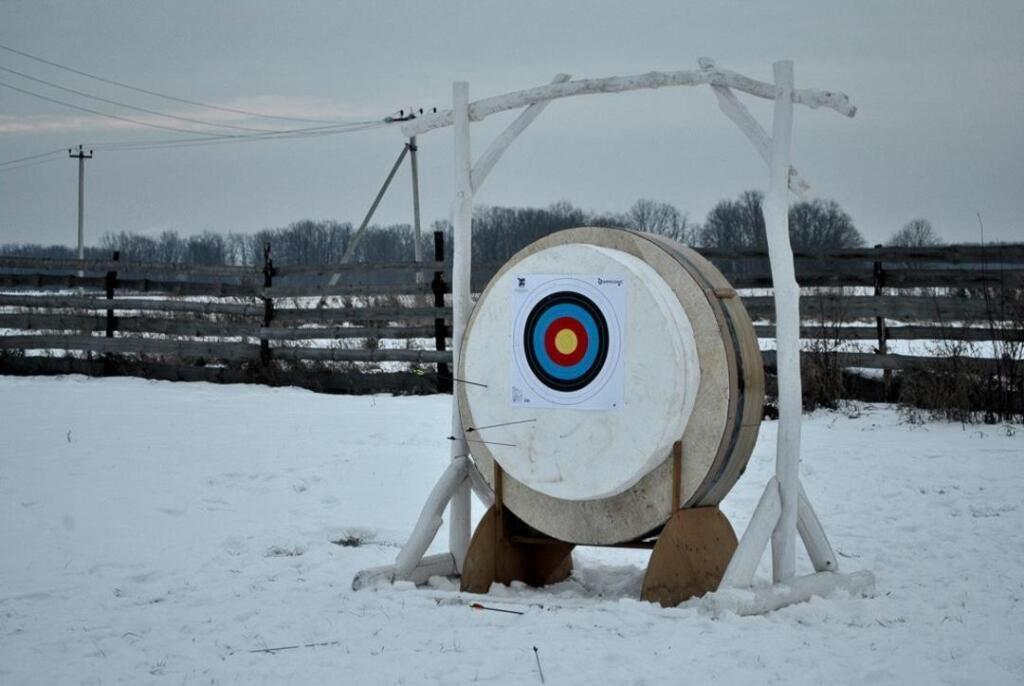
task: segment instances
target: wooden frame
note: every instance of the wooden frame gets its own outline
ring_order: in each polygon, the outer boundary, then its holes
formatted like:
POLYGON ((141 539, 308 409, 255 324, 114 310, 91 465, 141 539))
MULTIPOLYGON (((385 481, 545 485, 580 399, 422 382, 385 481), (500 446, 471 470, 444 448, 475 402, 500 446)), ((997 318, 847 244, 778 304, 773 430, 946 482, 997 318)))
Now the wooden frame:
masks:
MULTIPOLYGON (((453 281, 453 357, 457 370, 462 338, 470 314, 471 216, 474 191, 503 152, 537 114, 536 107, 562 97, 686 85, 710 85, 723 110, 750 140, 769 167, 769 188, 764 209, 768 237, 777 324, 780 419, 775 478, 767 484, 764 496, 724 575, 723 585, 749 586, 766 541, 764 532, 771 532, 774 582, 795 588, 795 545, 801 509, 804 513, 803 533, 811 542, 807 547, 820 560, 830 560, 834 571, 835 563, 827 540, 807 497, 802 503, 798 469, 799 462, 801 405, 799 354, 799 292, 794 273, 794 261, 788 235, 788 189, 805 194, 809 188, 789 164, 794 103, 829 108, 852 118, 856 111, 844 93, 794 88, 793 62, 781 61, 773 65, 774 83, 764 83, 717 67, 709 58, 701 58, 698 70, 650 73, 632 76, 570 81, 559 75, 551 84, 469 103, 467 82, 453 84, 453 109, 414 120, 402 127, 403 134, 410 137, 450 125, 454 130, 455 198, 453 209, 454 258, 453 281), (492 114, 522 107, 528 109, 496 140, 478 165, 479 177, 474 179, 470 142, 470 121, 479 121, 492 114), (771 138, 733 95, 733 89, 775 101, 771 138)), ((418 567, 409 568, 409 559, 421 559, 437 529, 422 523, 435 521, 438 513, 437 489, 443 487, 451 502, 449 543, 452 573, 461 572, 469 546, 469 473, 458 482, 444 477, 425 506, 416 529, 398 557, 404 564, 377 574, 394 578, 410 578, 418 567)), ((462 464, 469 452, 461 424, 458 394, 454 393, 452 417, 452 464, 462 464)), ((800 586, 823 592, 836 585, 826 580, 800 586)))

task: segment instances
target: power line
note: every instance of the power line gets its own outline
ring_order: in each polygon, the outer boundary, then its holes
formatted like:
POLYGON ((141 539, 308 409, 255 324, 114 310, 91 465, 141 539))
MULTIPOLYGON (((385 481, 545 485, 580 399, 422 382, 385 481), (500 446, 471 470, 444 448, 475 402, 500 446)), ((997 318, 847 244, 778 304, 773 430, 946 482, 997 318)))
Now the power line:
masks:
POLYGON ((61 69, 102 82, 165 99, 210 109, 261 118, 312 123, 323 123, 327 124, 344 123, 339 121, 312 119, 272 115, 208 104, 146 89, 109 79, 53 62, 31 54, 0 44, 0 49, 61 69))
MULTIPOLYGON (((258 142, 272 140, 285 140, 343 134, 384 127, 386 122, 366 122, 350 125, 340 125, 336 127, 314 127, 265 135, 227 135, 175 140, 168 139, 156 141, 117 141, 91 144, 86 147, 105 152, 123 152, 144 151, 169 148, 179 148, 234 143, 258 142)), ((0 172, 26 168, 54 161, 61 158, 47 159, 39 159, 66 152, 67 147, 56 150, 0 163, 0 172), (20 162, 29 162, 26 164, 15 164, 20 162)))
MULTIPOLYGON (((28 168, 63 160, 62 158, 54 157, 52 158, 39 160, 20 165, 0 167, 0 173, 1 173, 28 168)), ((61 152, 65 151, 62 148, 61 152)))
POLYGON ((263 136, 256 135, 250 136, 225 136, 200 140, 166 141, 155 143, 149 143, 142 141, 136 143, 125 143, 109 147, 99 144, 92 146, 96 149, 108 152, 125 152, 172 148, 184 148, 236 143, 246 143, 281 140, 290 140, 344 134, 378 128, 387 125, 382 123, 376 123, 344 128, 304 132, 287 132, 263 136))
POLYGON ((157 149, 165 147, 190 147, 223 143, 287 139, 332 135, 369 130, 388 127, 417 117, 411 110, 408 117, 386 117, 381 120, 367 120, 335 125, 297 128, 256 134, 204 134, 205 138, 168 139, 152 141, 120 141, 91 143, 89 147, 110 151, 141 150, 157 149))
POLYGON ((50 151, 17 159, 0 162, 0 167, 1 167, 39 158, 54 155, 58 153, 63 153, 66 148, 61 148, 50 151))
POLYGON ((167 139, 152 141, 123 141, 99 142, 90 144, 93 148, 106 151, 123 151, 156 149, 172 147, 189 147, 227 143, 237 143, 301 138, 341 134, 380 128, 388 125, 383 122, 365 122, 351 125, 341 125, 330 127, 313 127, 306 129, 286 130, 267 134, 235 135, 212 135, 201 138, 167 139))
POLYGON ((188 117, 169 114, 132 105, 122 102, 105 98, 67 87, 14 70, 0 65, 0 70, 57 89, 75 94, 90 99, 161 117, 208 126, 254 132, 275 132, 275 130, 249 127, 227 124, 216 123, 188 117))
POLYGON ((151 123, 95 110, 63 101, 17 87, 0 81, 0 86, 34 97, 47 101, 96 115, 148 127, 178 132, 204 135, 215 136, 218 134, 204 134, 203 132, 151 123))
POLYGON ((204 138, 168 139, 153 141, 119 141, 95 143, 93 147, 106 146, 158 146, 163 144, 174 145, 195 141, 244 140, 259 140, 301 137, 308 135, 324 135, 379 128, 391 125, 388 120, 364 120, 350 123, 280 130, 263 133, 247 134, 211 134, 203 133, 204 138))
MULTIPOLYGON (((399 121, 389 118, 378 120, 369 120, 320 126, 245 134, 218 134, 160 126, 93 110, 54 99, 1 82, 1 86, 46 100, 102 116, 173 131, 196 134, 200 137, 155 140, 157 141, 113 141, 92 143, 87 147, 107 152, 122 152, 143 151, 168 148, 193 147, 231 143, 240 143, 273 140, 286 140, 344 134, 392 126, 399 121)), ((51 161, 47 160, 19 165, 17 163, 35 160, 64 152, 64 148, 0 163, 0 171, 19 169, 51 161)))
MULTIPOLYGON (((331 126, 302 128, 262 134, 243 135, 215 134, 203 134, 199 137, 179 139, 165 139, 145 141, 112 141, 87 144, 87 147, 108 152, 119 152, 142 151, 174 147, 191 147, 224 143, 240 143, 334 135, 374 129, 389 126, 385 121, 367 121, 331 126)), ((0 171, 23 168, 37 164, 18 164, 64 153, 67 148, 60 148, 42 153, 0 162, 0 171)))
MULTIPOLYGON (((198 140, 255 139, 281 137, 297 137, 297 134, 329 134, 363 130, 387 126, 392 123, 385 120, 368 120, 294 129, 260 131, 252 134, 220 134, 162 125, 100 111, 78 105, 30 91, 1 81, 0 86, 37 98, 91 114, 148 127, 180 133, 186 133, 199 136, 203 138, 181 139, 166 142, 174 143, 198 140)), ((133 142, 124 142, 126 146, 133 142)), ((150 142, 141 141, 142 145, 150 142)))

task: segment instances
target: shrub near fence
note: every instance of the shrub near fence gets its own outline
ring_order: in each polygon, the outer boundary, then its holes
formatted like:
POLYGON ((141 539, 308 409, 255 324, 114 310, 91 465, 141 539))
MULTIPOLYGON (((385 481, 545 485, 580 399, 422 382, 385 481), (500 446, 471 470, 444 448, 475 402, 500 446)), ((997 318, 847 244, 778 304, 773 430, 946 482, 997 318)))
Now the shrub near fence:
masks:
MULTIPOLYGON (((11 373, 131 373, 160 378, 288 384, 341 392, 432 392, 450 385, 448 275, 442 235, 437 234, 434 261, 274 266, 270 251, 262 266, 192 266, 125 262, 116 258, 104 261, 0 257, 0 371, 11 373)), ((954 359, 958 373, 984 378, 989 389, 971 403, 994 406, 999 415, 1020 413, 1022 354, 1024 346, 1024 245, 987 247, 875 248, 796 254, 797 279, 805 291, 801 301, 806 366, 812 377, 811 402, 826 402, 847 392, 850 370, 879 370, 881 393, 894 400, 900 390, 900 371, 934 373, 954 359), (835 393, 822 393, 821 383, 833 386, 835 393)), ((744 301, 763 340, 766 366, 774 368, 774 314, 767 255, 756 252, 702 250, 744 294, 744 301)), ((499 265, 475 265, 474 290, 480 290, 499 265)))

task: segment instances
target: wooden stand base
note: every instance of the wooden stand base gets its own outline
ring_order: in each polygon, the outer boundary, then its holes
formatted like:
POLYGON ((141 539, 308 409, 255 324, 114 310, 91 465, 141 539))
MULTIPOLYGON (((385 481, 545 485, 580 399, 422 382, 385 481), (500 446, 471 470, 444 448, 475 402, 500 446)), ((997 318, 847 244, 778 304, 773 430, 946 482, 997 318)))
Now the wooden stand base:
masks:
MULTIPOLYGON (((737 539, 729 522, 717 507, 679 509, 667 523, 657 540, 625 543, 620 547, 653 548, 642 588, 641 599, 670 607, 689 599, 716 590, 737 544, 737 539)), ((472 538, 462 570, 461 587, 462 592, 487 593, 493 583, 508 584, 517 580, 536 588, 567 579, 572 569, 571 552, 576 545, 548 537, 532 529, 505 508, 491 507, 481 520, 472 538)))
POLYGON ((531 586, 539 587, 564 580, 570 575, 572 568, 571 552, 575 545, 543 536, 526 525, 505 508, 492 507, 483 516, 472 537, 463 566, 461 581, 461 591, 475 593, 487 593, 494 582, 507 585, 514 581, 521 581, 531 586))
POLYGON ((729 521, 716 506, 679 509, 666 524, 654 546, 642 587, 641 600, 660 603, 664 607, 673 607, 688 599, 716 590, 738 545, 737 538, 729 521))

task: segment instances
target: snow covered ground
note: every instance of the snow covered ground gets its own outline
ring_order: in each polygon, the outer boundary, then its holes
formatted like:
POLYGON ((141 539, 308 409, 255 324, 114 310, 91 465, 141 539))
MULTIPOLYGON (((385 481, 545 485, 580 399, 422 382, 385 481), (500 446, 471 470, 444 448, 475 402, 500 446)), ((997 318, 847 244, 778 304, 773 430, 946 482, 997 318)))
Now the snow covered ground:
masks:
MULTIPOLYGON (((215 683, 457 684, 470 682, 540 684, 534 646, 547 684, 684 683, 999 684, 1024 682, 1024 433, 1003 427, 909 426, 889 407, 856 406, 846 413, 815 413, 805 421, 803 479, 846 570, 872 569, 879 580, 877 597, 818 599, 762 617, 706 616, 695 610, 665 609, 638 602, 644 552, 579 549, 573 579, 546 590, 502 589, 485 598, 462 596, 445 583, 426 589, 390 587, 352 592, 350 582, 357 569, 391 562, 447 457, 448 397, 325 396, 301 390, 113 379, 0 377, 0 654, 0 684, 215 683), (520 615, 469 609, 472 599, 525 613, 520 615)), ((750 468, 722 507, 741 532, 771 471, 776 425, 766 421, 750 468)))

